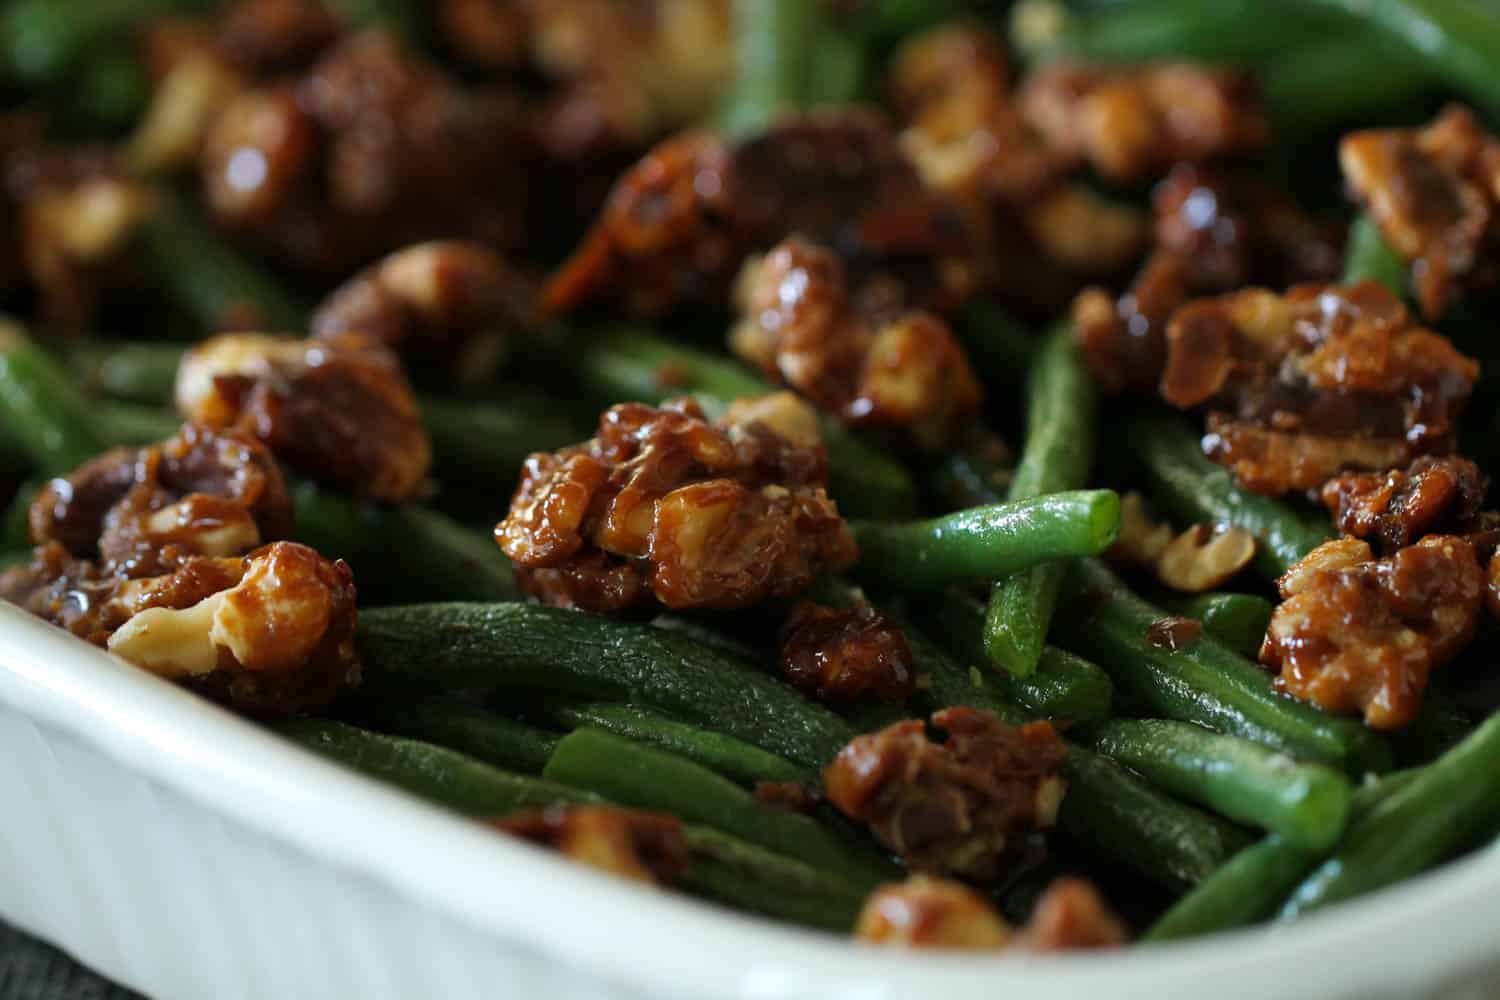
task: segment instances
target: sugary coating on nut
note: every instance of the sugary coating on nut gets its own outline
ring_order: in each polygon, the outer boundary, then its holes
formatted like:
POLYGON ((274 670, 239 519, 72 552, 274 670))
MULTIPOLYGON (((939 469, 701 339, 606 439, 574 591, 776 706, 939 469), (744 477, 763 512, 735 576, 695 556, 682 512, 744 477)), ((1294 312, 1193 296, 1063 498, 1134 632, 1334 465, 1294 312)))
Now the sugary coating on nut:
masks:
POLYGON ((58 543, 73 557, 97 561, 103 574, 130 577, 156 576, 170 571, 191 556, 234 557, 283 536, 291 530, 291 506, 282 474, 271 454, 254 440, 232 431, 220 432, 190 424, 159 446, 115 449, 89 461, 68 476, 52 480, 39 492, 28 514, 32 541, 38 545, 58 543))
POLYGON ((842 609, 802 601, 782 627, 779 656, 781 673, 792 685, 823 702, 850 702, 866 696, 900 702, 913 693, 917 677, 912 652, 899 626, 866 602, 842 609))
POLYGON ((1485 130, 1469 108, 1451 105, 1425 127, 1366 130, 1350 134, 1341 141, 1339 157, 1344 176, 1392 248, 1413 263, 1413 285, 1424 316, 1434 321, 1463 290, 1491 293, 1500 283, 1500 141, 1485 130))
POLYGON ((1268 141, 1269 129, 1250 78, 1240 73, 1178 63, 1131 67, 1107 67, 1055 62, 1032 73, 1023 84, 1019 98, 1027 123, 1043 135, 1051 149, 1078 162, 1086 162, 1106 178, 1127 183, 1143 180, 1179 161, 1200 161, 1254 150, 1268 141))
POLYGON ((835 244, 851 271, 852 284, 866 294, 905 306, 949 309, 972 289, 972 238, 956 206, 927 187, 903 153, 885 122, 871 113, 844 110, 786 118, 762 133, 732 142, 704 132, 683 133, 661 144, 619 179, 590 235, 548 283, 543 302, 550 311, 565 312, 591 304, 618 303, 629 312, 654 316, 686 304, 724 304, 744 259, 793 233, 835 244))
POLYGON ((1436 457, 1422 456, 1408 466, 1383 473, 1347 473, 1327 482, 1321 490, 1321 500, 1330 513, 1337 528, 1344 534, 1378 543, 1383 553, 1389 556, 1429 534, 1468 534, 1480 527, 1480 512, 1490 482, 1474 462, 1457 456, 1436 457))
POLYGON ((823 450, 790 442, 763 423, 711 425, 695 402, 682 399, 659 408, 625 403, 605 411, 595 439, 553 454, 537 453, 527 459, 507 517, 496 528, 497 542, 517 567, 517 578, 525 590, 551 604, 607 612, 656 603, 670 607, 743 607, 805 589, 820 571, 845 569, 857 556, 851 534, 826 492, 826 460, 823 450))
POLYGON ((1066 786, 1059 773, 1066 749, 1050 723, 1032 723, 1018 728, 1006 725, 990 713, 964 708, 949 708, 934 715, 931 723, 948 733, 945 742, 931 741, 921 720, 905 721, 854 739, 823 772, 827 799, 849 817, 866 822, 879 840, 902 857, 914 871, 988 879, 1002 873, 1030 833, 1052 827, 1066 786))
POLYGON ((1176 165, 1153 192, 1154 249, 1128 290, 1118 298, 1100 288, 1089 288, 1074 301, 1075 332, 1095 379, 1108 391, 1156 392, 1166 360, 1166 328, 1175 310, 1193 298, 1230 292, 1252 283, 1278 288, 1297 282, 1332 280, 1343 262, 1338 231, 1308 217, 1285 194, 1257 180, 1203 165, 1183 163, 1176 165))
POLYGON ((830 250, 796 237, 783 241, 761 260, 748 267, 737 294, 743 317, 730 334, 730 346, 741 357, 813 401, 817 406, 852 424, 902 429, 923 446, 937 449, 973 417, 983 399, 979 382, 963 351, 942 319, 927 313, 907 312, 887 318, 863 316, 851 300, 842 263, 830 250))
POLYGON ((338 277, 386 252, 433 237, 471 238, 496 247, 516 247, 524 230, 535 143, 518 101, 496 91, 463 89, 384 32, 374 29, 342 39, 300 78, 275 82, 243 93, 226 107, 205 138, 200 170, 207 202, 221 223, 313 274, 338 277))
POLYGON ((1009 946, 1013 936, 1011 929, 990 904, 976 891, 961 883, 925 875, 912 875, 903 882, 880 886, 867 898, 855 926, 854 937, 865 943, 890 947, 974 950, 999 950, 1009 946))
POLYGON ((312 315, 312 330, 315 337, 335 339, 358 332, 395 352, 410 366, 440 368, 468 382, 479 381, 489 376, 504 353, 506 339, 530 322, 532 287, 495 252, 474 242, 450 240, 422 243, 394 252, 347 281, 329 296, 312 315))
POLYGON ((1176 311, 1168 328, 1168 357, 1161 384, 1162 397, 1177 407, 1207 406, 1211 412, 1205 449, 1247 488, 1266 494, 1318 489, 1329 479, 1346 470, 1382 470, 1406 464, 1419 454, 1448 452, 1453 447, 1457 419, 1478 375, 1478 363, 1459 352, 1447 338, 1416 325, 1400 301, 1375 282, 1345 287, 1301 285, 1281 295, 1256 287, 1191 303, 1176 311))
POLYGON ((556 805, 540 810, 524 812, 493 821, 492 825, 499 831, 554 850, 575 861, 632 881, 656 884, 670 884, 687 872, 690 861, 679 818, 669 815, 602 806, 556 805))
POLYGON ((1042 952, 1115 947, 1123 944, 1127 938, 1126 926, 1110 909, 1094 885, 1086 880, 1074 877, 1063 877, 1052 882, 1038 900, 1029 919, 1015 939, 1015 945, 1029 951, 1042 952))
POLYGON ((313 478, 374 499, 397 502, 417 497, 424 491, 432 452, 415 398, 394 354, 361 335, 300 340, 251 334, 217 336, 194 347, 179 366, 176 390, 177 407, 187 418, 210 427, 231 428, 261 441, 279 460, 313 478))
POLYGON ((1431 672, 1451 659, 1473 638, 1487 581, 1471 542, 1459 536, 1430 535, 1387 558, 1377 559, 1366 541, 1348 537, 1322 544, 1293 566, 1279 583, 1283 600, 1273 615, 1259 658, 1278 673, 1277 687, 1332 712, 1362 712, 1368 726, 1389 730, 1406 725, 1415 717, 1431 672))

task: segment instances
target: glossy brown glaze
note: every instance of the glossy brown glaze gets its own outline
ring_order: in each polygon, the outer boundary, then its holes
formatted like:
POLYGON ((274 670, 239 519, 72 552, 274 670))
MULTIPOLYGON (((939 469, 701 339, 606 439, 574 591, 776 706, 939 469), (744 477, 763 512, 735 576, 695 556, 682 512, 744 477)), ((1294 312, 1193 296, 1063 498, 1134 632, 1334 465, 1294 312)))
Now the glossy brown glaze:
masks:
POLYGON ((898 625, 866 603, 840 609, 803 601, 796 607, 782 629, 779 656, 782 675, 794 686, 819 700, 832 703, 853 701, 868 696, 899 703, 912 694, 916 683, 915 666, 910 648, 898 625))
POLYGON ((520 813, 492 822, 495 829, 558 852, 571 859, 629 880, 657 884, 672 883, 687 871, 690 860, 680 820, 670 815, 599 806, 555 805, 544 809, 520 813))

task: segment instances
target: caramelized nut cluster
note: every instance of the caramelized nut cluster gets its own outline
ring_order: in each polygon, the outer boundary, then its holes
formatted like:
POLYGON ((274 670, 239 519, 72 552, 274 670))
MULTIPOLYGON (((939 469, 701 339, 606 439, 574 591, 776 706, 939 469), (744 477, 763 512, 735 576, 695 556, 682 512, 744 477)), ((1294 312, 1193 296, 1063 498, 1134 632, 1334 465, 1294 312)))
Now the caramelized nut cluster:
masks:
POLYGON ((432 452, 415 399, 394 354, 360 334, 302 340, 251 334, 222 335, 197 345, 184 359, 177 374, 176 400, 179 411, 190 420, 213 428, 232 428, 263 443, 279 460, 311 477, 375 499, 396 502, 414 498, 424 491, 432 452))
POLYGON ((619 302, 632 313, 657 315, 684 304, 723 303, 745 258, 794 232, 833 245, 850 269, 856 287, 881 301, 943 309, 962 299, 973 284, 971 238, 954 206, 928 189, 906 158, 885 123, 873 114, 846 111, 786 119, 762 133, 733 143, 704 132, 684 133, 661 144, 620 178, 586 241, 550 281, 544 295, 546 307, 558 313, 601 302, 619 302))
POLYGON ((1033 72, 1022 85, 1019 101, 1028 124, 1043 135, 1050 149, 1076 163, 1086 162, 1107 179, 1126 183, 1139 181, 1180 161, 1199 161, 1254 150, 1268 141, 1269 129, 1250 78, 1242 74, 1187 64, 1169 64, 1124 68, 1057 63, 1033 72))
POLYGON ((902 721, 883 730, 858 737, 843 749, 823 774, 827 799, 849 817, 866 822, 879 840, 902 857, 914 871, 987 879, 998 875, 1020 851, 1027 834, 1052 826, 1066 786, 1059 774, 1066 748, 1049 722, 1032 723, 1018 728, 1006 725, 989 713, 966 708, 950 708, 933 715, 931 722, 948 734, 944 742, 931 741, 921 720, 902 721))
POLYGON ((899 626, 865 602, 841 610, 806 601, 798 604, 781 631, 780 660, 782 674, 793 686, 824 702, 848 702, 869 695, 886 700, 900 702, 913 693, 916 681, 915 666, 910 648, 899 626))
POLYGON ((1156 392, 1166 360, 1166 326, 1176 310, 1193 298, 1230 292, 1252 283, 1281 288, 1295 282, 1332 280, 1342 260, 1338 233, 1308 218, 1288 197, 1270 187, 1218 169, 1183 162, 1172 169, 1152 194, 1155 223, 1154 249, 1128 290, 1118 298, 1101 288, 1086 289, 1074 303, 1075 332, 1097 382, 1108 391, 1156 392))
POLYGON ((1488 480, 1474 462, 1455 456, 1440 457, 1422 456, 1403 469, 1393 469, 1384 473, 1348 473, 1326 482, 1320 496, 1342 534, 1377 542, 1384 554, 1391 555, 1429 534, 1451 534, 1466 535, 1481 529, 1489 519, 1481 516, 1481 507, 1488 489, 1488 480))
POLYGON ((1412 275, 1416 296, 1425 317, 1435 321, 1459 294, 1466 290, 1488 294, 1500 287, 1500 141, 1485 131, 1470 109, 1451 105, 1426 127, 1370 130, 1352 133, 1342 140, 1339 153, 1344 176, 1392 248, 1413 263, 1412 275))
POLYGON ((311 273, 339 276, 393 248, 436 237, 469 237, 496 247, 514 247, 521 240, 534 144, 518 103, 499 93, 464 90, 379 30, 344 38, 298 80, 272 83, 240 94, 223 108, 206 137, 200 165, 206 200, 221 222, 311 273))
POLYGON ((1327 480, 1346 470, 1382 470, 1406 464, 1419 454, 1448 452, 1453 447, 1457 419, 1478 375, 1478 363, 1457 351, 1446 338, 1416 325, 1402 303, 1380 286, 1369 281, 1352 287, 1296 286, 1281 296, 1257 287, 1192 303, 1176 311, 1168 330, 1168 358, 1160 389, 1165 400, 1181 408, 1208 406, 1210 414, 1205 448, 1249 489, 1271 495, 1321 488, 1327 480))
MULTIPOLYGON (((507 517, 496 528, 496 541, 517 566, 517 579, 528 592, 550 604, 610 612, 637 606, 735 608, 802 591, 819 572, 847 568, 857 555, 852 536, 826 492, 826 460, 823 450, 783 438, 767 420, 711 425, 696 402, 681 399, 659 408, 623 403, 602 415, 595 439, 553 454, 537 453, 527 459, 507 517)), ((801 405, 786 397, 782 405, 801 405)))
POLYGON ((1384 559, 1377 559, 1366 541, 1351 537, 1324 543, 1291 568, 1279 583, 1283 600, 1274 613, 1261 652, 1261 662, 1280 671, 1279 688, 1333 712, 1363 712, 1366 723, 1377 730, 1399 728, 1414 719, 1431 672, 1454 656, 1473 638, 1487 582, 1472 542, 1457 535, 1430 535, 1384 559))
POLYGON ((530 323, 532 286, 490 249, 472 242, 443 241, 418 244, 392 253, 345 283, 323 302, 312 317, 313 336, 337 341, 348 334, 360 334, 395 352, 411 368, 439 368, 468 382, 478 382, 491 375, 504 353, 507 337, 530 323))
POLYGON ((494 821, 492 825, 499 831, 551 849, 571 859, 631 881, 655 884, 672 883, 686 872, 690 861, 680 822, 675 816, 600 806, 554 805, 544 809, 520 813, 494 821))
POLYGON ((972 419, 983 398, 979 382, 960 345, 942 320, 928 313, 906 312, 887 319, 862 316, 850 300, 842 264, 833 252, 798 238, 791 238, 747 269, 738 294, 743 317, 730 334, 731 347, 738 355, 804 395, 821 408, 854 425, 903 429, 923 447, 938 448, 972 419))
POLYGON ((989 951, 1015 947, 1025 951, 1044 952, 1118 946, 1125 941, 1125 930, 1090 883, 1076 878, 1061 878, 1051 884, 1038 900, 1028 924, 1014 931, 979 893, 960 883, 916 874, 901 883, 881 886, 867 900, 855 928, 855 937, 867 943, 886 946, 989 951))

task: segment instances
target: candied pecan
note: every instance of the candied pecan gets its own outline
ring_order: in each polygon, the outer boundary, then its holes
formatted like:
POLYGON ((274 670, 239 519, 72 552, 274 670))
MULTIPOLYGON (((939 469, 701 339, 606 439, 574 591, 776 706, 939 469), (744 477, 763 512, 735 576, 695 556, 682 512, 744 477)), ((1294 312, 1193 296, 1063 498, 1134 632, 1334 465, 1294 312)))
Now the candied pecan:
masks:
POLYGON ((920 720, 910 720, 855 738, 823 773, 827 799, 850 817, 867 822, 879 840, 898 853, 914 871, 950 873, 983 879, 999 875, 1019 850, 1027 833, 1052 826, 1066 785, 1058 774, 1066 749, 1049 722, 1032 723, 1018 728, 1007 726, 990 713, 964 708, 949 708, 934 715, 931 722, 948 733, 942 743, 930 741, 920 720))
POLYGON ((782 674, 793 686, 821 700, 831 702, 852 701, 869 694, 890 701, 903 701, 915 689, 915 666, 911 651, 899 626, 864 602, 844 610, 804 601, 796 607, 782 629, 779 658, 782 674))
POLYGON ((1007 947, 1013 938, 1011 928, 979 893, 961 883, 919 874, 908 877, 904 882, 879 886, 865 901, 854 930, 855 937, 865 943, 910 948, 935 948, 977 950, 998 950, 1007 947))
POLYGON ((578 862, 630 880, 654 884, 671 883, 687 872, 690 860, 680 820, 670 815, 602 806, 560 805, 524 812, 493 821, 491 825, 499 831, 554 850, 578 862))
POLYGON ((1369 130, 1352 133, 1342 140, 1339 152, 1340 165, 1352 191, 1364 205, 1390 245, 1413 264, 1412 281, 1424 315, 1435 320, 1462 290, 1494 293, 1500 280, 1500 141, 1484 130, 1470 109, 1453 104, 1425 127, 1369 130))
POLYGON ((1027 123, 1042 134, 1053 151, 1076 162, 1087 162, 1099 173, 1115 181, 1136 182, 1179 161, 1198 161, 1252 150, 1266 143, 1269 130, 1251 79, 1240 73, 1187 64, 1168 64, 1123 68, 1056 63, 1033 72, 1023 84, 1018 98, 1027 123))
POLYGON ((1281 674, 1276 682, 1281 689, 1333 712, 1362 711, 1367 724, 1378 729, 1400 728, 1414 718, 1432 670, 1453 658, 1473 636, 1486 583, 1471 542, 1457 536, 1431 535, 1385 559, 1376 559, 1368 543, 1352 537, 1324 543, 1291 568, 1279 583, 1283 600, 1273 615, 1259 658, 1281 674))
POLYGON ((392 253, 345 283, 325 300, 311 318, 314 337, 336 338, 349 333, 360 333, 396 352, 408 365, 441 365, 465 381, 479 381, 491 375, 505 347, 505 336, 530 323, 532 287, 496 254, 480 244, 460 241, 440 241, 420 244, 392 253))
POLYGON ((1474 462, 1456 456, 1442 457, 1422 456, 1403 469, 1393 469, 1385 473, 1347 473, 1327 482, 1321 492, 1322 500, 1342 533, 1379 542, 1385 555, 1391 555, 1428 534, 1467 534, 1477 528, 1480 510, 1488 488, 1488 479, 1474 462))
POLYGON ((1117 300, 1099 288, 1086 290, 1073 305, 1076 334, 1097 380, 1109 391, 1155 391, 1166 361, 1166 327, 1176 309, 1196 297, 1233 291, 1254 282, 1279 288, 1298 281, 1327 281, 1335 277, 1342 259, 1340 236, 1328 226, 1312 220, 1282 193, 1257 181, 1197 164, 1180 163, 1153 190, 1154 250, 1128 291, 1117 300))
POLYGON ((356 593, 347 564, 328 560, 306 546, 278 541, 239 559, 191 559, 168 577, 123 582, 110 597, 111 604, 128 609, 128 617, 107 637, 108 650, 157 675, 184 682, 243 711, 264 715, 284 715, 327 704, 340 691, 359 682, 359 665, 354 646, 356 593))
POLYGON ((164 443, 143 448, 119 448, 91 460, 66 477, 51 480, 36 497, 28 514, 32 541, 40 546, 55 541, 74 557, 99 560, 103 572, 131 577, 153 576, 168 572, 189 556, 235 556, 290 533, 291 505, 280 470, 271 454, 254 440, 233 432, 219 432, 189 424, 164 443))
POLYGON ((529 204, 528 183, 537 152, 519 101, 496 91, 466 91, 403 48, 391 35, 374 29, 347 38, 328 51, 303 77, 247 91, 228 105, 205 139, 201 170, 206 199, 221 222, 279 254, 290 263, 317 274, 343 274, 396 247, 438 237, 471 238, 495 247, 514 247, 520 241, 529 204))
POLYGON ((1015 941, 1016 945, 1029 951, 1040 952, 1113 947, 1122 944, 1127 937, 1124 925, 1110 910, 1096 888, 1086 880, 1075 878, 1060 878, 1050 884, 1039 899, 1026 925, 1022 928, 1015 941))
POLYGON ((316 338, 304 341, 250 334, 222 335, 197 345, 183 360, 178 372, 176 399, 179 410, 191 420, 215 428, 233 428, 264 443, 282 462, 313 477, 379 500, 403 501, 423 492, 431 457, 430 446, 414 397, 395 356, 374 341, 353 333, 337 338, 316 338))
POLYGON ((910 312, 885 320, 862 317, 850 300, 841 263, 831 251, 796 237, 782 242, 762 260, 748 267, 737 294, 744 317, 730 333, 731 346, 741 357, 798 390, 823 409, 854 425, 904 428, 921 445, 937 449, 970 420, 982 401, 980 385, 962 349, 943 321, 930 314, 910 312))
POLYGON ((745 607, 771 596, 786 596, 804 589, 820 571, 845 568, 856 556, 852 536, 826 492, 826 459, 822 449, 789 441, 760 421, 711 425, 695 402, 682 399, 658 409, 642 404, 621 404, 604 413, 595 439, 553 454, 538 453, 528 457, 506 519, 496 526, 496 541, 517 566, 521 587, 551 604, 614 612, 654 600, 667 607, 745 607))
POLYGON ((547 284, 543 302, 550 311, 567 311, 602 300, 619 301, 631 312, 656 315, 685 304, 723 302, 745 258, 794 232, 829 243, 844 260, 861 294, 892 303, 950 309, 973 286, 972 238, 956 206, 926 187, 881 119, 873 114, 846 111, 788 118, 764 132, 733 143, 703 132, 683 133, 658 146, 619 180, 587 239, 547 284))
POLYGON ((1458 417, 1478 375, 1478 365, 1440 335, 1417 326, 1399 300, 1374 282, 1345 287, 1298 285, 1281 297, 1258 287, 1191 303, 1176 311, 1168 328, 1168 358, 1161 384, 1163 398, 1179 408, 1207 405, 1211 410, 1205 451, 1231 469, 1244 487, 1267 494, 1319 489, 1331 477, 1349 469, 1384 469, 1408 463, 1418 454, 1451 451, 1458 417))

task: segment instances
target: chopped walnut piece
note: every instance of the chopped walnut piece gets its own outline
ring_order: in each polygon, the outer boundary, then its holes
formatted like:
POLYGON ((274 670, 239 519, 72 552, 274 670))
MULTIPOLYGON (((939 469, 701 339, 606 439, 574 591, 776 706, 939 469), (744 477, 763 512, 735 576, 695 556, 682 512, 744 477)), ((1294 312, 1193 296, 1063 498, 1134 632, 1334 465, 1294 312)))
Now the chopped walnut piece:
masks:
POLYGON ((1328 479, 1347 470, 1381 470, 1406 464, 1419 454, 1451 451, 1459 414, 1479 374, 1478 364, 1440 335, 1417 326, 1399 300, 1374 282, 1345 287, 1298 285, 1281 296, 1257 287, 1191 303, 1175 312, 1168 330, 1168 359, 1160 387, 1167 401, 1182 408, 1206 405, 1210 412, 1205 451, 1232 470, 1243 487, 1270 495, 1321 488, 1328 479))
POLYGON ((1174 534, 1170 525, 1153 517, 1144 498, 1139 492, 1129 491, 1122 498, 1121 505, 1120 528, 1116 541, 1106 554, 1112 560, 1128 565, 1153 566, 1173 540, 1174 534))
POLYGON ((909 645, 898 626, 865 602, 843 610, 802 601, 782 628, 780 658, 781 673, 793 686, 824 702, 848 702, 867 695, 890 701, 902 701, 915 690, 915 666, 909 645))
POLYGON ((179 366, 176 390, 177 407, 187 418, 210 427, 235 429, 259 440, 288 466, 361 495, 394 502, 411 499, 424 492, 432 451, 413 395, 395 355, 362 335, 300 340, 251 334, 232 334, 211 338, 192 349, 179 366))
POLYGON ((530 324, 532 287, 496 254, 482 245, 461 241, 442 241, 418 244, 392 253, 345 283, 324 301, 312 318, 313 336, 336 339, 350 333, 362 334, 397 353, 410 366, 439 367, 467 382, 479 382, 490 376, 503 355, 508 337, 530 324))
POLYGON ((1026 834, 1052 826, 1066 786, 1059 773, 1066 749, 1050 723, 1032 723, 1019 728, 1007 726, 990 713, 964 708, 949 708, 932 716, 933 724, 948 733, 945 742, 930 741, 920 720, 909 720, 854 739, 824 771, 825 795, 847 816, 868 823, 877 838, 904 858, 913 871, 955 874, 980 879, 995 877, 1021 849, 1026 834))
POLYGON ((603 414, 596 438, 554 454, 536 453, 527 459, 507 517, 496 528, 496 541, 517 566, 517 577, 524 589, 551 604, 611 612, 654 602, 670 607, 742 608, 774 596, 789 596, 806 588, 820 571, 846 568, 857 556, 851 534, 826 492, 826 459, 822 449, 795 444, 760 422, 709 424, 696 402, 683 399, 658 408, 624 403, 603 414))
POLYGON ((272 455, 254 440, 233 432, 219 432, 187 424, 173 438, 152 447, 116 449, 94 458, 69 475, 52 480, 39 492, 28 514, 34 544, 58 543, 73 557, 98 561, 104 574, 131 577, 156 576, 170 571, 190 556, 234 557, 290 533, 292 510, 283 477, 272 455))
POLYGON ((228 104, 205 137, 200 169, 207 202, 222 224, 314 275, 341 276, 385 252, 430 238, 470 238, 500 249, 519 245, 530 206, 528 180, 538 153, 520 102, 494 90, 465 90, 382 31, 370 30, 343 39, 303 75, 246 91, 228 104))
POLYGON ((1500 285, 1500 141, 1485 131, 1470 109, 1453 104, 1425 127, 1369 130, 1352 133, 1342 140, 1339 152, 1340 165, 1352 191, 1364 205, 1390 246, 1413 263, 1412 281, 1424 316, 1434 321, 1464 289, 1489 294, 1500 285))
POLYGON ((910 312, 885 320, 862 317, 848 295, 843 265, 831 250, 793 237, 747 268, 737 295, 744 316, 730 333, 731 348, 739 355, 852 425, 902 428, 928 449, 941 447, 978 410, 982 397, 979 382, 962 349, 944 322, 931 314, 910 312))
POLYGON ((1378 541, 1384 554, 1391 555, 1428 534, 1467 534, 1479 527, 1479 512, 1488 489, 1488 479, 1474 462, 1454 456, 1438 458, 1423 455, 1404 469, 1393 469, 1385 473, 1347 473, 1325 483, 1320 495, 1340 531, 1347 535, 1378 541))
POLYGON ((776 392, 757 397, 747 397, 733 401, 725 411, 722 421, 725 425, 747 425, 758 421, 795 446, 812 449, 821 448, 824 443, 817 411, 792 392, 776 392))
POLYGON ((1174 311, 1195 297, 1231 292, 1253 282, 1279 288, 1298 281, 1332 280, 1343 261, 1338 232, 1306 216, 1285 194, 1256 180, 1196 164, 1178 164, 1154 190, 1155 249, 1127 292, 1117 299, 1101 289, 1089 288, 1076 299, 1073 312, 1077 336, 1097 381, 1109 391, 1155 391, 1166 363, 1166 329, 1174 311))
POLYGON ((913 875, 903 882, 880 886, 867 898, 854 929, 854 936, 863 942, 884 946, 973 950, 997 950, 1007 947, 1012 939, 1012 930, 988 902, 974 890, 960 883, 924 875, 913 875))
POLYGON ((1366 541, 1348 537, 1322 544, 1293 566, 1279 582, 1283 600, 1274 613, 1261 652, 1261 661, 1279 672, 1278 687, 1331 712, 1363 711, 1366 723, 1376 729, 1394 729, 1408 724, 1418 711, 1431 671, 1454 657, 1474 635, 1486 581, 1473 545, 1462 537, 1432 534, 1384 559, 1376 559, 1366 541))
POLYGON ((794 232, 836 246, 863 298, 879 299, 891 312, 912 306, 948 309, 961 300, 973 287, 972 237, 956 207, 925 186, 878 115, 843 110, 785 119, 766 131, 732 143, 706 132, 685 132, 662 143, 619 179, 590 235, 548 283, 543 302, 550 311, 564 312, 603 302, 619 302, 631 313, 656 315, 684 305, 723 303, 745 258, 794 232))
POLYGON ((1256 543, 1254 536, 1242 528, 1232 526, 1218 532, 1208 525, 1200 524, 1180 534, 1167 545, 1156 562, 1157 576, 1167 585, 1179 591, 1198 593, 1212 590, 1225 584, 1249 564, 1255 555, 1256 543))
POLYGON ((1179 161, 1198 161, 1245 152, 1263 146, 1270 132, 1249 76, 1182 63, 1123 68, 1056 63, 1033 72, 1022 85, 1019 101, 1028 124, 1042 134, 1053 151, 1076 162, 1086 162, 1105 177, 1120 182, 1138 181, 1179 161))
POLYGON ((554 850, 575 861, 632 881, 655 884, 672 883, 686 872, 690 861, 680 822, 675 816, 603 806, 555 805, 539 810, 524 812, 493 821, 492 826, 502 832, 554 850))
POLYGON ((853 932, 860 941, 886 946, 972 950, 999 950, 1008 948, 1044 952, 1118 946, 1126 939, 1124 925, 1111 913, 1092 884, 1078 878, 1062 878, 1052 883, 1039 899, 1028 923, 1015 933, 982 896, 963 884, 916 874, 904 882, 878 887, 867 900, 853 932))

